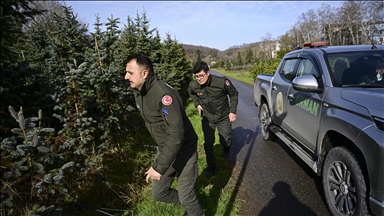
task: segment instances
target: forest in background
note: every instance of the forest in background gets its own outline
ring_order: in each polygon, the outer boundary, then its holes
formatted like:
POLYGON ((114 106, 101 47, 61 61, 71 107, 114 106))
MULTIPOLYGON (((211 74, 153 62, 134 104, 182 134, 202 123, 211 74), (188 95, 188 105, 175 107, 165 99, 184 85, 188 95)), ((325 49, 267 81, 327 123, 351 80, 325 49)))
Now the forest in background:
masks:
MULTIPOLYGON (((292 50, 297 47, 302 47, 304 43, 323 41, 327 41, 330 46, 341 45, 379 44, 383 44, 383 41, 379 41, 372 36, 377 35, 384 35, 384 1, 343 1, 340 7, 331 7, 328 3, 323 3, 320 7, 313 9, 301 14, 289 30, 283 35, 273 38, 271 34, 267 32, 262 38, 256 38, 254 43, 235 45, 223 51, 213 48, 194 45, 183 44, 189 59, 193 59, 200 58, 215 67, 211 62, 216 62, 216 67, 224 68, 227 70, 248 70, 256 64, 267 62, 279 56, 275 51, 278 43, 281 54, 292 50)), ((263 67, 257 70, 264 71, 263 67)))
POLYGON ((97 17, 94 33, 89 33, 88 27, 77 20, 76 13, 70 8, 64 7, 57 1, 43 1, 15 0, 1 2, 2 15, 0 19, 1 28, 0 88, 2 101, 0 108, 1 122, 0 128, 1 184, 0 211, 2 215, 16 215, 51 214, 77 201, 82 190, 86 190, 93 181, 105 182, 106 158, 124 164, 129 161, 131 179, 124 179, 130 184, 120 192, 119 202, 115 201, 114 206, 132 206, 134 202, 139 202, 142 183, 135 178, 144 173, 149 161, 146 152, 150 152, 154 143, 149 137, 135 106, 132 94, 123 78, 125 71, 125 59, 131 54, 140 52, 149 55, 153 60, 157 76, 164 80, 180 92, 186 101, 186 85, 192 78, 191 70, 193 63, 200 60, 215 61, 217 67, 222 67, 228 70, 245 70, 254 75, 263 72, 274 72, 283 54, 304 42, 322 40, 329 37, 331 45, 359 44, 368 43, 367 37, 357 37, 356 26, 383 22, 383 2, 349 1, 344 2, 341 8, 331 8, 325 4, 316 12, 312 9, 299 17, 299 21, 285 34, 275 39, 268 34, 258 42, 232 47, 224 51, 198 46, 180 44, 169 36, 162 40, 156 28, 151 29, 145 13, 139 14, 134 17, 127 17, 127 28, 118 29, 119 18, 109 19, 107 23, 102 24, 97 17), (276 58, 272 58, 272 52, 275 48, 276 41, 280 41, 281 49, 276 58), (328 26, 336 23, 339 30, 327 35, 326 30, 335 29, 328 26))
POLYGON ((47 215, 57 213, 71 204, 77 203, 84 193, 97 183, 101 182, 111 193, 110 205, 128 207, 142 198, 136 192, 140 192, 143 182, 137 177, 142 175, 150 165, 149 155, 154 150, 153 143, 137 110, 129 83, 124 80, 126 58, 132 54, 141 53, 148 55, 152 59, 157 76, 178 90, 186 101, 186 88, 192 77, 192 63, 187 58, 183 46, 169 36, 161 40, 158 30, 149 28, 149 21, 144 13, 131 17, 127 17, 127 28, 118 29, 119 19, 110 19, 104 24, 99 22, 100 18, 96 17, 95 31, 89 35, 87 26, 79 22, 71 7, 66 7, 57 1, 14 0, 1 2, 1 57, 0 61, 1 77, 0 138, 1 174, 0 209, 1 215, 47 215), (128 167, 128 178, 117 180, 126 182, 126 187, 117 188, 109 182, 105 174, 112 169, 107 167, 113 163, 128 167))

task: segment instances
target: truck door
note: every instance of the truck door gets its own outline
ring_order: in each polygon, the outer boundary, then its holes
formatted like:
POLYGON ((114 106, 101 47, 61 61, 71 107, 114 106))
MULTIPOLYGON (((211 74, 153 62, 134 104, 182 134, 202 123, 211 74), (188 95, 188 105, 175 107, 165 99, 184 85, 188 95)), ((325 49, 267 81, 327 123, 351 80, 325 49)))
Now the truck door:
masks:
MULTIPOLYGON (((321 108, 321 99, 322 95, 318 93, 312 92, 300 92, 293 89, 292 85, 290 85, 287 94, 287 98, 288 102, 287 107, 287 112, 288 114, 285 119, 287 130, 295 137, 302 142, 307 147, 314 151, 316 146, 316 142, 319 128, 321 108)), ((308 57, 309 58, 301 58, 298 65, 297 69, 296 76, 301 76, 310 75, 316 77, 318 81, 321 80, 321 74, 316 66, 316 62, 312 58, 308 57)), ((323 83, 320 81, 319 85, 323 83)))
POLYGON ((287 96, 288 90, 291 84, 291 82, 295 76, 295 70, 300 59, 295 58, 288 58, 284 59, 283 65, 280 67, 280 71, 277 72, 273 78, 272 82, 271 91, 271 105, 273 120, 274 124, 279 125, 283 128, 287 127, 286 126, 286 120, 288 103, 287 96))

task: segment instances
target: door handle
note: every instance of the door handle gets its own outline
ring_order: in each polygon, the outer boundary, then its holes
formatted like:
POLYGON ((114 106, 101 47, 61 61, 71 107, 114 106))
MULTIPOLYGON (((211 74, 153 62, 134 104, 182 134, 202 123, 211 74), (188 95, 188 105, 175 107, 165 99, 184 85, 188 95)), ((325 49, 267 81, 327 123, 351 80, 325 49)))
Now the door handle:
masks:
POLYGON ((288 100, 292 101, 293 100, 295 99, 293 95, 294 94, 288 94, 287 96, 288 100))
POLYGON ((277 91, 277 87, 275 86, 273 86, 272 89, 273 91, 277 91))

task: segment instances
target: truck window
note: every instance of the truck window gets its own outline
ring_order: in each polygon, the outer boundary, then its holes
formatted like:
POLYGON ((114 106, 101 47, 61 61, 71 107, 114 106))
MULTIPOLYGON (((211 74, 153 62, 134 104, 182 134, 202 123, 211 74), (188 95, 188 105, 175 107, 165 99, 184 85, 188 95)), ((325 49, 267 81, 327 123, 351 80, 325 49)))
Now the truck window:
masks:
POLYGON ((364 51, 348 52, 344 52, 328 54, 325 60, 328 61, 328 68, 334 73, 330 73, 333 80, 333 85, 340 87, 343 85, 353 85, 374 83, 377 84, 383 83, 381 75, 377 75, 377 68, 373 68, 378 62, 380 66, 380 61, 384 62, 384 56, 381 50, 362 50, 364 51), (341 63, 340 70, 338 68, 338 62, 345 61, 341 63))
POLYGON ((298 59, 286 59, 284 63, 284 67, 283 68, 280 72, 280 75, 285 79, 290 82, 293 80, 295 74, 294 71, 295 67, 297 63, 298 59))
POLYGON ((315 77, 319 77, 319 74, 315 67, 311 61, 307 59, 302 59, 300 62, 296 76, 299 77, 297 76, 313 75, 315 77))

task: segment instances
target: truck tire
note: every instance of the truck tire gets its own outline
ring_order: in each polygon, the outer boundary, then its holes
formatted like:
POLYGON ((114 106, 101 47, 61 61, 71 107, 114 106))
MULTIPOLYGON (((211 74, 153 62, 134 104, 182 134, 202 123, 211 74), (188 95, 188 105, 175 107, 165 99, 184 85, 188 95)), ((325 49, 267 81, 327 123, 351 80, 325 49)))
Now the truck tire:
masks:
POLYGON ((263 135, 264 140, 276 140, 276 136, 270 129, 271 121, 272 123, 271 118, 268 106, 266 103, 263 103, 260 107, 259 113, 259 117, 261 129, 262 137, 263 135))
POLYGON ((349 215, 367 215, 366 183, 360 165, 353 153, 345 147, 337 147, 332 149, 331 149, 325 159, 323 169, 322 178, 324 193, 328 208, 333 216, 342 215, 344 216, 349 215))

